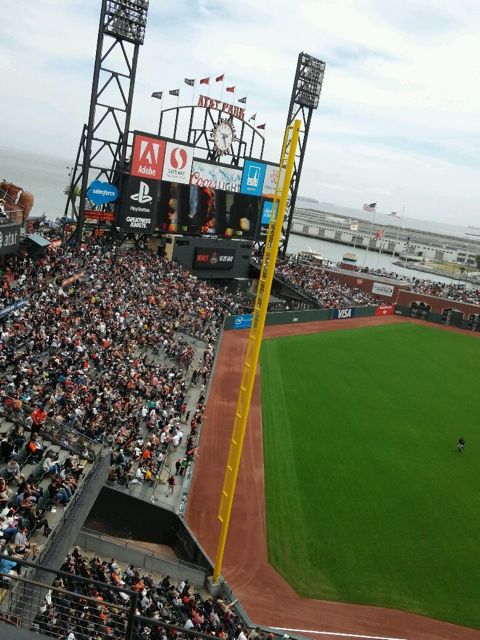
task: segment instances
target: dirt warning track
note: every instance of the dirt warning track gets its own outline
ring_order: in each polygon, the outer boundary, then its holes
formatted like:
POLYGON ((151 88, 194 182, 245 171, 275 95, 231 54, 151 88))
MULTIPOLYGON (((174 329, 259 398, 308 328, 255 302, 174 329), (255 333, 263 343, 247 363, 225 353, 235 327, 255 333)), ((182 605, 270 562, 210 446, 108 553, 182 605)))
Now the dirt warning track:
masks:
MULTIPOLYGON (((480 631, 467 628, 392 609, 301 598, 268 562, 265 509, 262 422, 259 376, 258 372, 253 395, 224 560, 223 574, 249 616, 255 623, 294 631, 313 638, 370 638, 378 640, 480 640, 480 631)), ((187 522, 212 560, 215 555, 219 531, 217 512, 227 455, 248 330, 224 332, 209 396, 201 438, 200 457, 197 462, 187 509, 187 522)), ((270 326, 265 329, 264 338, 304 334, 408 321, 394 316, 387 316, 270 326)))

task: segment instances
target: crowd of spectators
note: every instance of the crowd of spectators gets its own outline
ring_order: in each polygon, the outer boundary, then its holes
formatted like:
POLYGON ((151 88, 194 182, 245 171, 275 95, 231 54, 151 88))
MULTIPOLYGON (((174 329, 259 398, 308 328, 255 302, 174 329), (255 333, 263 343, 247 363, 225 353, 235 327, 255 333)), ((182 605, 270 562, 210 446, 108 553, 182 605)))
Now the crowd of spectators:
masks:
POLYGON ((480 288, 466 288, 465 283, 457 282, 443 282, 431 280, 427 278, 419 278, 411 275, 403 274, 388 270, 384 268, 374 269, 366 267, 356 267, 356 271, 372 274, 391 279, 402 280, 405 284, 407 289, 413 292, 442 298, 472 304, 480 304, 480 288))
MULTIPOLYGON (((31 630, 64 640, 96 640, 113 639, 124 640, 128 618, 133 603, 134 611, 133 638, 140 640, 179 640, 190 636, 181 630, 195 631, 227 640, 274 640, 274 634, 263 633, 259 628, 247 630, 234 608, 236 601, 228 602, 220 598, 208 597, 190 584, 188 579, 172 580, 170 575, 160 576, 131 564, 122 566, 115 558, 106 560, 75 547, 65 559, 50 589, 46 594, 33 618, 31 630), (168 624, 178 628, 173 630, 168 624)), ((23 569, 15 559, 8 557, 0 560, 0 569, 6 582, 12 581, 23 569)))
POLYGON ((351 287, 337 281, 329 275, 318 265, 298 260, 296 256, 288 256, 283 260, 278 260, 276 268, 276 276, 290 286, 307 295, 311 300, 325 309, 363 306, 377 304, 376 296, 367 293, 356 287, 351 287))
POLYGON ((176 450, 183 436, 179 423, 187 421, 190 428, 180 462, 181 474, 197 454, 198 432, 204 408, 204 388, 212 365, 216 338, 225 313, 234 314, 245 310, 245 299, 227 293, 184 273, 180 267, 142 250, 102 253, 100 246, 66 253, 61 249, 47 254, 37 262, 21 257, 15 266, 4 273, 1 281, 0 318, 0 397, 14 424, 0 439, 0 479, 1 545, 17 551, 21 546, 16 539, 22 534, 28 537, 41 525, 45 534, 49 533, 48 510, 69 503, 78 486, 79 460, 72 456, 59 461, 58 454, 43 444, 46 430, 61 432, 67 428, 83 434, 93 441, 113 447, 109 480, 123 484, 156 479, 168 448, 176 450), (198 369, 191 370, 194 351, 189 335, 203 344, 203 359, 198 369), (190 385, 199 386, 198 403, 193 411, 186 411, 186 394, 190 385), (24 472, 27 463, 36 465, 35 474, 24 472))

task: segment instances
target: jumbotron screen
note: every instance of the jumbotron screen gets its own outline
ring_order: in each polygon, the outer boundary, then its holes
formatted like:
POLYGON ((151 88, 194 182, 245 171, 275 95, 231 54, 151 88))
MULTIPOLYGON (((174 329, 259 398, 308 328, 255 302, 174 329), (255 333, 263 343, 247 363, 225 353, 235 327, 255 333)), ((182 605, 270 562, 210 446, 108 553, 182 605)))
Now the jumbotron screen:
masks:
POLYGON ((158 213, 158 231, 162 233, 182 233, 196 235, 212 235, 228 237, 235 237, 254 238, 261 204, 261 197, 226 192, 204 187, 184 185, 165 181, 161 183, 158 213))

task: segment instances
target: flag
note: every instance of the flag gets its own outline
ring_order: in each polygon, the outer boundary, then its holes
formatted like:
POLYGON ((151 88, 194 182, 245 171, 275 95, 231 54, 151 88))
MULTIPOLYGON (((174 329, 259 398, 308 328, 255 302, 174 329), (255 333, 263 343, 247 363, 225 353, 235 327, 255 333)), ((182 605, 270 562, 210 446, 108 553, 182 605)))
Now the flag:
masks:
POLYGON ((350 230, 354 231, 358 231, 358 224, 351 224, 350 226, 350 230))
POLYGON ((375 238, 376 240, 380 240, 384 235, 384 231, 383 229, 381 230, 377 230, 375 234, 375 238))
POLYGON ((210 81, 210 77, 208 77, 206 78, 200 79, 200 84, 204 84, 209 85, 210 81))
POLYGON ((256 113, 254 114, 249 118, 248 122, 253 121, 257 120, 256 119, 256 115, 257 115, 256 113))
POLYGON ((195 84, 195 79, 191 79, 185 78, 184 80, 185 84, 186 84, 193 87, 195 84))
POLYGON ((233 86, 230 86, 232 87, 226 87, 226 91, 229 92, 233 93, 235 92, 235 88, 237 87, 233 86))
POLYGON ((386 215, 393 216, 397 216, 399 215, 398 212, 392 212, 386 215))
POLYGON ((363 206, 363 210, 370 212, 374 212, 376 207, 376 204, 378 203, 372 203, 370 204, 364 204, 363 206))
POLYGON ((263 131, 266 127, 266 123, 264 123, 262 124, 257 126, 257 129, 263 129, 263 131))
POLYGON ((162 99, 162 93, 164 92, 156 91, 158 92, 153 92, 150 96, 158 99, 162 99))
POLYGON ((173 96, 179 96, 179 89, 175 89, 177 90, 169 90, 169 94, 173 96))
POLYGON ((246 104, 247 98, 248 97, 244 97, 240 99, 239 98, 238 102, 244 104, 246 104))
POLYGON ((216 77, 216 82, 220 82, 224 80, 224 74, 222 74, 216 77))

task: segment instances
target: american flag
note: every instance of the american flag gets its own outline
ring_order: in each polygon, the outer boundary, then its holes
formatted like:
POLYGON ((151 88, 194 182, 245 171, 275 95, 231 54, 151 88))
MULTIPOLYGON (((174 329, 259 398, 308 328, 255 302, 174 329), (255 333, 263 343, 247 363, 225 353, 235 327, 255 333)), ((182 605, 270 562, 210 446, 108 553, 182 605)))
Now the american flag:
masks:
POLYGON ((374 212, 376 207, 376 204, 378 203, 372 203, 370 204, 364 204, 363 206, 363 210, 370 212, 374 212))

